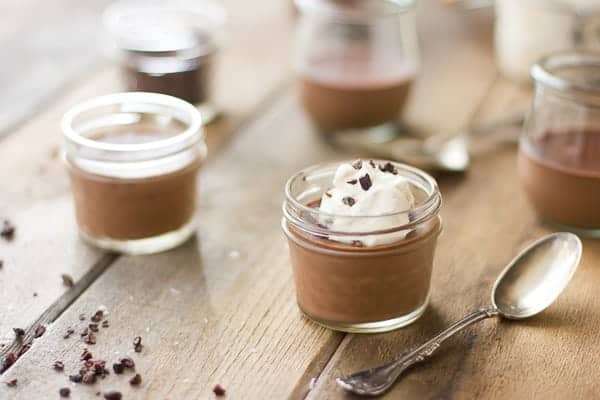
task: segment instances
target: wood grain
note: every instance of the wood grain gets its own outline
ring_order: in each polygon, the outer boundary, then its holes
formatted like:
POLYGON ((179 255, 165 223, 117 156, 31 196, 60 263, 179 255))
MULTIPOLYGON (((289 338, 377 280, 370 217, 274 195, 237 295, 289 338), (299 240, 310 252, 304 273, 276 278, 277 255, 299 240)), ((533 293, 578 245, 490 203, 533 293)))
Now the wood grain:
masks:
POLYGON ((5 379, 25 379, 17 388, 0 388, 0 394, 12 393, 23 398, 41 396, 66 384, 66 375, 50 373, 39 379, 39 365, 50 365, 58 357, 65 360, 69 371, 76 370, 76 359, 83 345, 78 338, 65 341, 61 336, 68 327, 78 323, 77 316, 82 312, 89 315, 101 304, 108 306, 111 327, 100 333, 93 352, 112 361, 116 354, 131 352, 131 340, 137 333, 144 337, 144 352, 134 356, 146 383, 139 388, 131 389, 123 378, 114 376, 93 387, 78 386, 73 389, 77 398, 93 397, 96 390, 114 388, 123 391, 125 397, 164 398, 210 398, 212 385, 219 383, 226 387, 231 398, 283 398, 295 390, 301 392, 300 379, 311 379, 304 371, 323 368, 322 354, 333 353, 343 335, 317 327, 301 318, 296 308, 287 250, 279 228, 282 185, 288 176, 308 163, 337 155, 313 135, 291 96, 286 96, 285 101, 278 103, 266 116, 250 127, 202 172, 200 209, 201 221, 198 239, 176 250, 155 256, 121 258, 79 298, 5 375, 5 379), (284 132, 282 127, 294 127, 284 132))
MULTIPOLYGON (((135 358, 147 384, 131 390, 123 380, 112 377, 98 386, 104 390, 114 386, 129 396, 149 398, 211 398, 211 386, 219 382, 226 387, 231 398, 261 398, 304 397, 312 379, 317 377, 344 335, 317 327, 301 318, 296 308, 287 251, 279 226, 283 184, 288 176, 311 163, 345 156, 327 147, 315 136, 291 95, 286 95, 269 113, 247 129, 203 170, 201 181, 201 223, 199 241, 165 254, 142 258, 121 258, 55 322, 52 330, 10 370, 6 377, 33 376, 36 366, 50 364, 53 357, 65 357, 73 370, 73 343, 61 339, 61 333, 74 322, 81 312, 91 313, 101 303, 111 310, 111 333, 103 334, 95 348, 101 357, 111 357, 114 351, 127 351, 129 338, 122 331, 142 334, 149 349, 135 358)), ((434 73, 423 72, 438 83, 423 80, 418 87, 413 101, 431 103, 426 95, 427 87, 441 97, 459 90, 454 77, 462 68, 459 62, 451 72, 429 62, 434 73)), ((463 125, 489 85, 475 80, 474 84, 462 85, 463 107, 460 113, 455 105, 444 121, 444 127, 463 125)), ((36 396, 65 384, 65 376, 49 374, 34 385, 25 383, 14 392, 21 396, 36 396)), ((480 56, 480 48, 474 46, 471 52, 462 50, 457 60, 467 64, 480 56)), ((490 83, 495 77, 495 70, 482 68, 477 78, 490 83)), ((95 393, 96 389, 78 386, 76 394, 84 398, 95 393)), ((413 104, 417 119, 422 107, 413 104)), ((489 59, 484 59, 483 68, 490 65, 489 59)))
MULTIPOLYGON (((599 303, 592 291, 599 274, 594 265, 598 259, 600 245, 588 239, 584 244, 584 255, 580 269, 565 293, 543 314, 525 322, 485 321, 447 343, 431 361, 408 372, 386 397, 408 399, 498 399, 595 398, 600 395, 600 386, 592 377, 598 373, 597 359, 589 351, 599 345, 598 337, 593 334, 600 326, 597 310, 599 303)), ((321 399, 349 398, 334 383, 334 377, 389 361, 405 350, 420 343, 444 326, 476 308, 487 304, 491 287, 497 275, 514 254, 528 243, 552 230, 540 223, 526 200, 517 180, 515 146, 497 149, 477 157, 471 171, 460 183, 446 179, 440 180, 445 202, 443 214, 445 226, 438 251, 433 282, 432 306, 423 319, 407 329, 388 335, 347 336, 308 398, 321 399)), ((509 109, 526 105, 529 97, 523 89, 500 79, 495 84, 477 116, 477 121, 501 117, 509 109)))
MULTIPOLYGON (((70 274, 77 282, 102 258, 102 253, 82 243, 77 236, 67 178, 59 156, 61 139, 59 124, 62 114, 72 105, 84 99, 98 95, 122 90, 119 74, 115 67, 109 66, 89 77, 86 81, 57 100, 52 107, 40 114, 4 139, 0 148, 0 181, 2 185, 0 201, 0 219, 9 218, 17 227, 16 241, 9 243, 0 240, 0 259, 4 260, 4 266, 0 273, 0 334, 0 358, 13 348, 7 345, 14 342, 13 327, 29 328, 62 296, 70 296, 62 283, 61 273, 70 274)), ((206 129, 209 152, 216 154, 230 136, 256 112, 267 106, 289 77, 286 60, 292 28, 286 16, 288 10, 277 1, 264 4, 265 8, 259 13, 247 12, 250 5, 244 6, 234 0, 227 3, 232 19, 229 29, 231 43, 223 49, 215 79, 216 100, 224 109, 224 116, 206 129), (259 48, 260 58, 249 57, 247 48, 258 47, 269 33, 251 29, 257 21, 269 21, 263 24, 281 33, 272 43, 269 49, 259 48)))
POLYGON ((0 29, 0 44, 3 54, 0 70, 0 111, 0 137, 11 133, 15 126, 23 122, 37 111, 54 102, 55 98, 66 88, 82 76, 89 76, 97 70, 105 52, 100 16, 103 9, 110 1, 104 0, 83 3, 76 0, 56 0, 51 2, 40 0, 4 0, 0 6, 0 12, 3 17, 0 29))

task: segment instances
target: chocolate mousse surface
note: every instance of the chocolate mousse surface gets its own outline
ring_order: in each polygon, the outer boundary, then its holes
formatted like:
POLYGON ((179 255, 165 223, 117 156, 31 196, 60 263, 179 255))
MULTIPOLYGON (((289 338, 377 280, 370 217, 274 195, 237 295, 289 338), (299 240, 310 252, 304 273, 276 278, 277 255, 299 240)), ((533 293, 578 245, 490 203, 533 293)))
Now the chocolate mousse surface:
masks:
POLYGON ((397 120, 406 101, 414 76, 412 70, 396 61, 386 63, 382 61, 375 64, 365 55, 358 54, 346 60, 340 60, 329 57, 325 57, 315 62, 300 73, 300 88, 302 104, 314 122, 321 130, 329 131, 370 127, 397 120))
MULTIPOLYGON (((174 172, 141 178, 120 178, 103 176, 87 172, 74 165, 69 170, 77 217, 80 226, 86 233, 95 237, 105 237, 114 239, 129 240, 153 237, 177 230, 192 220, 195 211, 196 191, 196 180, 200 162, 195 162, 174 172)), ((112 143, 147 143, 171 137, 176 132, 162 131, 141 125, 134 128, 118 129, 101 132, 93 136, 93 140, 112 143)))
POLYGON ((600 228, 600 129, 598 130, 564 131, 549 132, 539 135, 530 135, 522 145, 519 157, 519 168, 521 179, 530 201, 542 217, 556 223, 579 228, 600 228))

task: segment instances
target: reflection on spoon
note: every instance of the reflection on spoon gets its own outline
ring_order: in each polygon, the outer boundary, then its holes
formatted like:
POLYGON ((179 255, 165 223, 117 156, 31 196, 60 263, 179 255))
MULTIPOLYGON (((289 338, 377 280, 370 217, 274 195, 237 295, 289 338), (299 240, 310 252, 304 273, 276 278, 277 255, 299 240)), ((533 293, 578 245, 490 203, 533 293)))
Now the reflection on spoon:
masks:
POLYGON ((422 345, 403 355, 397 360, 383 366, 356 373, 336 380, 337 384, 346 390, 356 394, 375 396, 383 393, 390 388, 403 371, 416 363, 424 361, 436 351, 444 341, 474 323, 487 318, 498 316, 509 319, 524 319, 537 314, 552 304, 567 285, 577 268, 582 254, 582 244, 578 237, 570 233, 554 233, 537 241, 524 250, 508 264, 497 280, 492 291, 491 306, 480 309, 452 325, 422 345))

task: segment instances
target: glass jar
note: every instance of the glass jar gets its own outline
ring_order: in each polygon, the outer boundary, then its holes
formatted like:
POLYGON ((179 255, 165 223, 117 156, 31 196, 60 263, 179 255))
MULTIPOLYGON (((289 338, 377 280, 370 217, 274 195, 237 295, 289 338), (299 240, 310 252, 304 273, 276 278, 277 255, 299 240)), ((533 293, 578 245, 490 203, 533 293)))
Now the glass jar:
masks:
POLYGON ((122 0, 109 6, 104 14, 104 25, 113 38, 116 47, 124 81, 128 90, 133 91, 155 92, 175 96, 194 104, 199 108, 204 124, 210 123, 218 113, 212 99, 212 89, 213 73, 217 51, 221 43, 223 27, 226 18, 225 11, 220 2, 211 0, 196 2, 188 0, 178 0, 169 2, 157 1, 122 0))
POLYGON ((526 122, 520 142, 519 169, 521 180, 531 203, 542 218, 560 227, 585 235, 600 236, 600 53, 569 52, 556 54, 543 59, 532 68, 532 76, 535 81, 535 95, 531 112, 526 122))
POLYGON ((497 60, 503 74, 517 81, 529 81, 529 72, 533 64, 543 57, 557 51, 563 51, 577 48, 590 49, 600 49, 600 1, 596 0, 496 0, 496 9, 495 39, 497 60))
POLYGON ((301 15, 297 29, 294 65, 297 76, 302 104, 308 115, 318 130, 324 134, 357 130, 369 133, 387 131, 389 136, 397 134, 397 122, 419 68, 414 1, 381 0, 295 0, 301 15))
POLYGON ((100 248, 132 254, 154 253, 172 248, 182 243, 195 232, 196 194, 196 183, 199 167, 206 154, 200 114, 191 104, 174 97, 154 93, 130 92, 98 97, 81 103, 70 110, 63 116, 62 125, 65 141, 64 158, 70 177, 77 219, 81 236, 88 242, 100 248))
POLYGON ((398 163, 392 163, 399 175, 407 179, 416 201, 415 209, 385 215, 363 216, 341 216, 324 213, 319 208, 320 197, 331 188, 333 178, 339 163, 330 163, 312 167, 302 171, 290 178, 285 187, 282 227, 288 240, 299 308, 310 319, 328 328, 341 331, 370 333, 389 331, 412 323, 422 315, 428 304, 434 253, 442 225, 439 213, 442 201, 436 182, 432 177, 420 170, 398 163), (352 231, 334 232, 322 225, 323 218, 347 219, 345 226, 363 227, 352 231), (363 229, 369 226, 390 226, 388 217, 409 222, 385 230, 373 231, 363 229), (367 247, 359 245, 368 238, 370 243, 378 243, 372 239, 380 239, 385 243, 367 247))

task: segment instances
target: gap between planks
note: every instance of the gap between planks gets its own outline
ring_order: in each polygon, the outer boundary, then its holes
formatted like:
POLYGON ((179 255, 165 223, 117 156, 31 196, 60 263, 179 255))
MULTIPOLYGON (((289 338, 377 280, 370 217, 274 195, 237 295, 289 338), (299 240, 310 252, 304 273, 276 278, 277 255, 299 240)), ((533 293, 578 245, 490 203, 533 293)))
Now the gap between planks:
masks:
MULTIPOLYGON (((35 339, 35 333, 38 326, 42 325, 46 327, 51 324, 74 302, 82 295, 84 291, 121 256, 113 253, 106 253, 101 257, 83 277, 76 282, 74 286, 67 291, 45 310, 35 322, 25 330, 25 335, 20 338, 15 338, 11 344, 0 350, 0 360, 5 360, 9 353, 13 353, 20 356, 24 354, 33 343, 35 339)), ((0 372, 3 373, 9 370, 13 366, 11 365, 0 372)))

